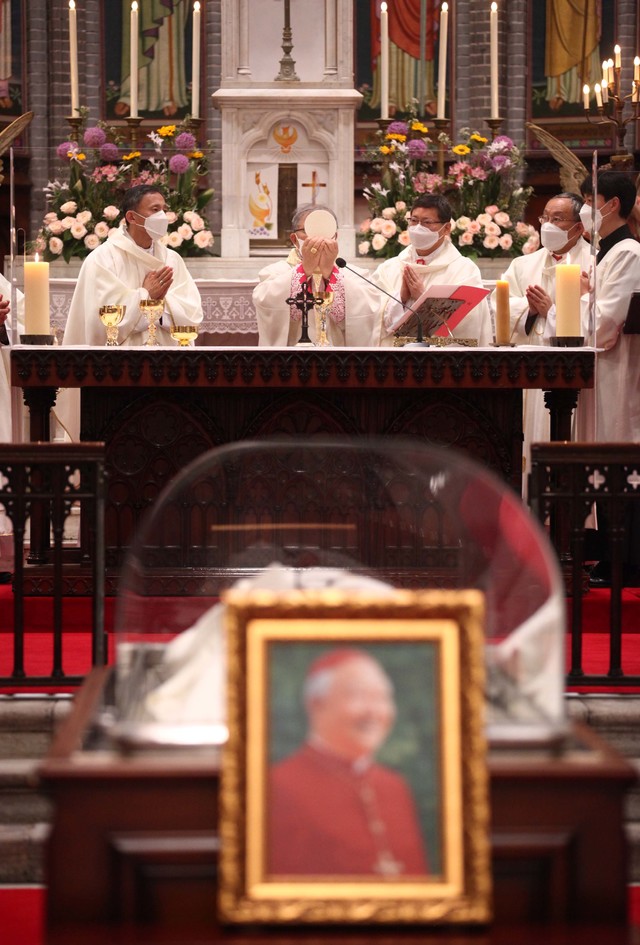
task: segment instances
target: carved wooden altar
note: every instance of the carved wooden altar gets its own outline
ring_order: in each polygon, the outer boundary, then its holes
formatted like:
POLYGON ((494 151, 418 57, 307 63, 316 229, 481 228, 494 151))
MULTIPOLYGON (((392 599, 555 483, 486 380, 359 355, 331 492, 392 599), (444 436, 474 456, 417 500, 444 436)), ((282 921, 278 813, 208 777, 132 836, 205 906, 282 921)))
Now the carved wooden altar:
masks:
POLYGON ((551 414, 552 439, 570 439, 571 415, 581 388, 593 386, 594 352, 589 349, 344 349, 195 348, 191 349, 22 347, 12 350, 12 383, 22 388, 30 412, 32 441, 49 439, 49 415, 59 387, 81 388, 81 439, 105 442, 108 485, 106 523, 107 566, 116 570, 140 518, 167 482, 193 459, 216 445, 244 439, 331 436, 361 437, 386 436, 417 437, 421 442, 459 449, 484 464, 521 491, 522 389, 544 389, 551 414))

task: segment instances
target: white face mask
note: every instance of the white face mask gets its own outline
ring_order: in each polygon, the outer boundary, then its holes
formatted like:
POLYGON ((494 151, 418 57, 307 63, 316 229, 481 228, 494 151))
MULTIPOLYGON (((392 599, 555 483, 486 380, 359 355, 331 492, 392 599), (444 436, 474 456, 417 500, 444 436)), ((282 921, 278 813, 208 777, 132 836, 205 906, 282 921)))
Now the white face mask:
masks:
POLYGON ((601 227, 603 219, 602 213, 600 209, 596 209, 594 214, 592 206, 584 204, 581 209, 579 214, 587 235, 591 234, 593 228, 595 228, 595 232, 598 233, 601 227))
POLYGON ((149 236, 154 240, 160 239, 166 235, 168 229, 169 221, 165 211, 158 211, 145 218, 140 214, 135 211, 137 215, 142 217, 144 227, 149 236))
POLYGON ((550 222, 546 222, 542 224, 540 232, 541 245, 551 252, 558 253, 571 239, 570 234, 573 228, 573 226, 567 231, 550 222))
POLYGON ((426 250, 434 247, 441 237, 441 232, 445 224, 442 225, 439 230, 435 232, 420 224, 408 227, 408 232, 411 243, 416 250, 426 250))

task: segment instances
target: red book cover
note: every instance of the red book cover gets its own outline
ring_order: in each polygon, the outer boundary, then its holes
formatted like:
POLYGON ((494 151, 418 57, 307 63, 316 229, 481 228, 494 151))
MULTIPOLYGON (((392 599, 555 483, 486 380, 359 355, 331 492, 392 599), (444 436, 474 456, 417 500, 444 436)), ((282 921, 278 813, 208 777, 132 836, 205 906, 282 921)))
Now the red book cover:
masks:
POLYGON ((412 306, 404 311, 402 318, 394 327, 394 332, 406 335, 417 335, 418 319, 422 322, 422 332, 424 336, 445 337, 455 328, 472 309, 488 295, 490 290, 480 287, 463 285, 459 286, 443 285, 434 285, 427 288, 412 306))

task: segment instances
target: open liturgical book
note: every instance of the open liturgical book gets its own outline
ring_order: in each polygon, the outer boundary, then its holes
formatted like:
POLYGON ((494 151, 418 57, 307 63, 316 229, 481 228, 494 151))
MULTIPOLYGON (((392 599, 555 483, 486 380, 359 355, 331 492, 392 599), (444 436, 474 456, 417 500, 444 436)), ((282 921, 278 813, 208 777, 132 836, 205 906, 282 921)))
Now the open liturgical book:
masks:
POLYGON ((417 337, 420 331, 424 337, 448 337, 470 311, 490 293, 488 289, 472 286, 433 285, 427 288, 410 308, 405 309, 402 315, 393 328, 395 334, 407 337, 417 337))

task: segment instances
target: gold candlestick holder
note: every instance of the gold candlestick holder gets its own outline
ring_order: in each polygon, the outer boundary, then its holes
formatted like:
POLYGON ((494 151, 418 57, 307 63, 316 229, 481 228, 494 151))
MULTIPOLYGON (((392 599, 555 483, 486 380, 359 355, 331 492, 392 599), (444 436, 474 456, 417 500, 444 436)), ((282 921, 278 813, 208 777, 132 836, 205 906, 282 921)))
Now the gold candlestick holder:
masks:
POLYGON ((129 139, 131 148, 135 150, 139 149, 140 135, 140 127, 143 119, 139 117, 126 117, 126 121, 129 131, 129 139))
POLYGON ((393 120, 388 118, 384 119, 379 117, 376 122, 380 131, 385 135, 386 135, 388 129, 393 120))
POLYGON ((79 116, 69 116, 65 119, 69 124, 71 128, 70 136, 70 140, 74 142, 78 142, 81 127, 83 122, 83 118, 79 116))
POLYGON ((446 150, 444 142, 441 138, 448 135, 448 131, 450 124, 448 119, 440 118, 430 120, 436 130, 437 146, 436 158, 437 164, 437 172, 439 176, 444 177, 445 169, 445 156, 446 150))
MULTIPOLYGON (((598 118, 592 118, 589 107, 585 107, 585 116, 588 122, 595 125, 601 125, 608 124, 612 126, 617 142, 616 149, 610 160, 612 165, 616 170, 629 172, 634 170, 634 157, 624 146, 628 125, 632 122, 640 120, 640 83, 634 79, 631 93, 627 95, 622 95, 621 84, 621 66, 613 67, 613 86, 603 83, 599 91, 600 104, 597 97, 596 109, 598 118), (624 113, 627 101, 631 104, 631 113, 624 118, 624 113)), ((588 93, 588 87, 585 87, 585 93, 588 93)))
POLYGON ((491 130, 491 139, 494 140, 500 132, 503 121, 503 117, 494 117, 485 119, 487 124, 491 130))

